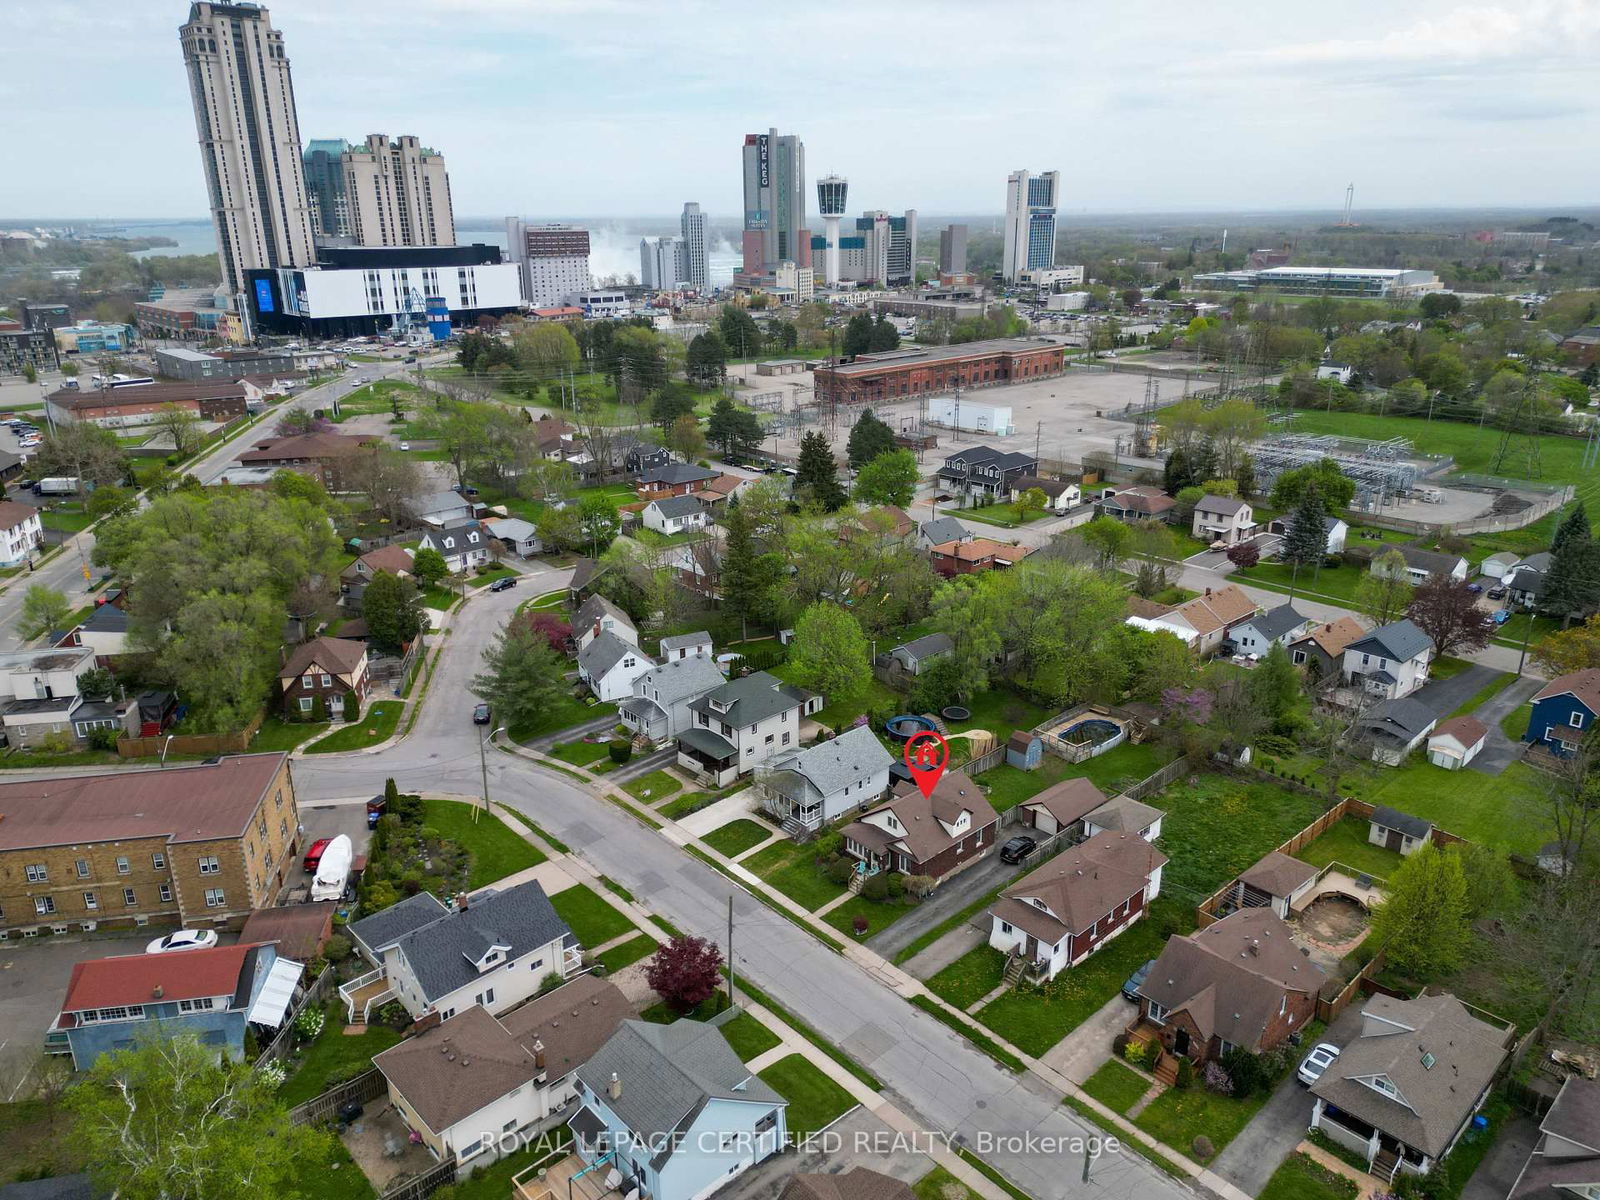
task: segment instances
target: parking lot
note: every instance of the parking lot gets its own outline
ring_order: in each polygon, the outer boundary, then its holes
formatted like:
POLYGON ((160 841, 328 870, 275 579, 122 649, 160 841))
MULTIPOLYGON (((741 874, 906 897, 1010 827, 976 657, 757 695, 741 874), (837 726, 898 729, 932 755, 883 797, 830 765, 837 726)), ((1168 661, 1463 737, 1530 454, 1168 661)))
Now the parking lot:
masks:
POLYGON ((357 857, 366 854, 371 839, 366 824, 365 807, 363 802, 327 803, 300 806, 301 854, 293 866, 286 880, 285 887, 289 892, 298 887, 310 888, 311 877, 303 868, 304 853, 315 841, 344 834, 350 837, 357 857))

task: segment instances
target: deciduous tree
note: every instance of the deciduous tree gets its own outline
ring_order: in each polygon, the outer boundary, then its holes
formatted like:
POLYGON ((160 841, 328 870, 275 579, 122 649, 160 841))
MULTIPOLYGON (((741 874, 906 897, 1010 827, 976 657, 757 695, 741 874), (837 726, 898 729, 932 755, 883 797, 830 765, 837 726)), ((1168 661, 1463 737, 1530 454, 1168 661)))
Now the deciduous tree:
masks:
POLYGON ((1270 495, 1271 505, 1284 511, 1296 507, 1307 492, 1314 489, 1327 516, 1348 507, 1354 498, 1355 484, 1341 470, 1334 460, 1326 459, 1281 473, 1274 482, 1270 495))
POLYGON ((1399 619, 1411 604, 1415 589, 1408 579, 1405 561, 1397 550, 1389 550, 1379 558, 1357 584, 1353 598, 1356 609, 1381 626, 1399 619))
POLYGON ((89 422, 60 423, 46 433, 40 446, 35 450, 30 469, 45 477, 72 477, 80 480, 80 486, 123 483, 129 475, 128 456, 112 431, 89 422))
POLYGON ((370 641, 378 649, 394 652, 415 639, 428 626, 419 591, 411 580, 380 570, 374 574, 363 590, 361 614, 367 626, 370 641))
POLYGON ((1495 627, 1489 613, 1478 605, 1478 599, 1465 582, 1458 582, 1442 574, 1436 574, 1414 589, 1405 614, 1434 641, 1435 654, 1441 657, 1464 651, 1476 651, 1487 645, 1495 627))
POLYGON ((679 416, 673 423, 666 434, 666 445, 688 463, 703 456, 707 448, 707 440, 699 421, 692 413, 679 416))
POLYGON ((854 497, 857 502, 870 505, 888 504, 904 508, 912 503, 921 474, 913 451, 901 449, 878 455, 859 470, 854 487, 854 497))
POLYGON ((1600 614, 1591 617, 1580 626, 1575 626, 1553 634, 1533 646, 1532 653, 1534 658, 1552 677, 1587 668, 1600 667, 1600 614))
POLYGON ((795 634, 790 646, 789 661, 798 684, 822 695, 827 703, 850 702, 864 693, 871 679, 868 642, 856 618, 837 604, 825 601, 811 605, 801 615, 795 626, 795 634))
POLYGON ((157 412, 151 426, 157 434, 165 435, 171 442, 178 456, 187 457, 195 452, 204 440, 204 435, 199 418, 195 413, 172 404, 165 404, 157 412))
POLYGON ((450 571, 442 554, 436 549, 429 547, 420 547, 413 554, 412 573, 424 587, 433 587, 438 585, 450 571))
POLYGON ((23 596, 19 621, 19 630, 25 638, 30 640, 41 637, 53 631, 64 631, 66 620, 73 610, 71 603, 64 592, 40 584, 29 585, 23 596))
POLYGON ((1460 966, 1471 937, 1468 910, 1468 888, 1459 855, 1439 850, 1429 840, 1402 861, 1389 878, 1387 895, 1373 913, 1371 937, 1376 945, 1385 947, 1391 966, 1433 980, 1460 966))
POLYGON ((1236 567, 1243 569, 1248 569, 1257 565, 1260 560, 1260 552, 1252 542, 1241 542, 1230 546, 1225 553, 1226 558, 1236 567))
POLYGON ((714 995, 721 983, 723 958, 720 948, 708 939, 684 935, 680 935, 659 947, 646 964, 645 974, 647 983, 679 1015, 691 1012, 714 995))
POLYGON ((614 502, 603 495, 591 494, 584 497, 580 503, 578 511, 583 540, 589 544, 591 557, 596 556, 617 537, 621 527, 620 515, 614 502))
POLYGON ((1132 540, 1132 532, 1125 524, 1111 517, 1101 516, 1095 518, 1083 527, 1080 533, 1084 542, 1094 550, 1099 568, 1103 570, 1115 570, 1129 551, 1132 540))

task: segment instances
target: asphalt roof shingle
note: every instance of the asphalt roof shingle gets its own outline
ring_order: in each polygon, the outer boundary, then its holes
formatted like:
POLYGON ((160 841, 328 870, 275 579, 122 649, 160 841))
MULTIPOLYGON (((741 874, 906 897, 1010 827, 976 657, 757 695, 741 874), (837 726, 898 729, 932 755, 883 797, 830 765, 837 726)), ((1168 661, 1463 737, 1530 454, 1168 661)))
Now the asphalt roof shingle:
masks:
MULTIPOLYGON (((409 964, 427 1000, 432 1001, 481 978, 473 962, 493 945, 509 946, 506 957, 513 960, 554 940, 574 945, 572 931, 556 913, 538 880, 531 880, 506 890, 474 899, 466 911, 452 911, 395 939, 395 946, 409 964)), ((550 969, 560 969, 557 962, 550 969)))
POLYGON ((1393 829, 1411 837, 1420 839, 1430 837, 1434 825, 1424 819, 1401 812, 1388 806, 1376 806, 1369 819, 1371 824, 1377 825, 1382 828, 1393 829))
POLYGON ((1409 619, 1405 618, 1377 628, 1364 636, 1348 644, 1345 648, 1346 653, 1376 653, 1381 656, 1404 662, 1431 649, 1433 645, 1431 638, 1409 619))

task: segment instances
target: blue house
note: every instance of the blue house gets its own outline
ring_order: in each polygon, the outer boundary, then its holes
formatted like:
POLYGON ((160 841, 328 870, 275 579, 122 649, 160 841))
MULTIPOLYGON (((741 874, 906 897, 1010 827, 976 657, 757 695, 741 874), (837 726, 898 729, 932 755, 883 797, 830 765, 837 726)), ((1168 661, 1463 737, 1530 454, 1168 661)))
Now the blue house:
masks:
POLYGON ((47 1048, 69 1050, 76 1070, 88 1069, 101 1054, 132 1048, 142 1036, 192 1034, 234 1060, 242 1058, 247 1024, 274 1029, 281 1025, 304 965, 278 957, 273 945, 262 943, 163 953, 111 957, 79 963, 73 969, 62 1008, 46 1039, 47 1048))
POLYGON ((693 1200, 783 1149, 787 1140, 785 1100, 741 1063, 718 1028, 686 1018, 667 1026, 627 1020, 577 1072, 579 1109, 569 1120, 578 1154, 589 1164, 594 1177, 626 1195, 634 1188, 656 1200, 693 1200))
POLYGON ((1569 755, 1576 752, 1584 738, 1588 736, 1600 711, 1600 668, 1587 668, 1553 679, 1533 697, 1531 718, 1524 740, 1544 747, 1557 755, 1569 755))

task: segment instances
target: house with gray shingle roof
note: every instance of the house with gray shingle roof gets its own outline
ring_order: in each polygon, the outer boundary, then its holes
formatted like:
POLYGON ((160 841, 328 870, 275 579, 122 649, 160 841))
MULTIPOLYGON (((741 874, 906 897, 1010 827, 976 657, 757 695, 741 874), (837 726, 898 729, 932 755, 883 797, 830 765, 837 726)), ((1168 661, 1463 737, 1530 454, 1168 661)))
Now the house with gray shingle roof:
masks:
POLYGON ((1569 1075, 1539 1126, 1540 1136, 1507 1200, 1574 1200, 1595 1194, 1600 1187, 1600 1083, 1577 1075, 1569 1075))
POLYGON ((689 705, 726 682, 721 670, 709 655, 691 654, 684 657, 674 657, 666 644, 673 639, 662 638, 662 650, 668 660, 633 679, 632 694, 618 704, 618 719, 637 736, 644 737, 653 743, 660 743, 677 735, 694 722, 689 705))
POLYGON ((1409 696, 1428 681, 1429 666, 1434 656, 1434 646, 1431 638, 1409 619, 1403 619, 1373 630, 1345 646, 1342 656, 1342 671, 1348 683, 1375 697, 1392 700, 1409 696))
POLYGON ((434 1013, 445 1020, 471 1006, 479 1005, 496 1015, 534 996, 548 974, 569 975, 581 966, 581 947, 564 921, 556 913, 540 884, 532 880, 498 892, 490 890, 459 898, 455 907, 447 907, 431 896, 416 895, 347 927, 357 950, 376 970, 340 986, 353 1020, 391 999, 400 1002, 415 1019, 434 1013))
POLYGON ((757 786, 764 808, 787 826, 792 820, 795 829, 814 830, 853 810, 859 810, 882 799, 889 786, 890 768, 895 761, 869 727, 861 726, 795 754, 779 757, 758 773, 757 786))
POLYGON ((1432 839, 1433 825, 1427 820, 1404 813, 1387 806, 1377 806, 1369 817, 1369 843, 1393 850, 1403 855, 1410 855, 1432 839))
POLYGON ((1265 657, 1275 643, 1286 648, 1301 635, 1312 622, 1293 607, 1292 603, 1286 603, 1251 618, 1230 630, 1228 638, 1234 645, 1238 653, 1265 657))
POLYGON ((923 523, 919 528, 918 539, 919 548, 924 550, 954 541, 969 541, 973 535, 957 518, 949 516, 940 516, 923 523))
POLYGON ((727 682, 688 704, 693 722, 678 734, 678 764, 691 772, 708 776, 719 787, 775 758, 796 751, 801 743, 801 721, 821 710, 825 698, 785 683, 767 672, 756 672, 727 682))
POLYGON ((638 635, 636 627, 631 619, 620 607, 604 596, 597 593, 592 595, 580 605, 572 620, 573 638, 580 650, 601 633, 608 632, 631 644, 638 645, 638 635))
POLYGON ((709 511, 704 503, 695 495, 684 494, 665 496, 651 500, 642 511, 642 520, 645 527, 667 536, 704 528, 709 522, 709 511))
POLYGON ((933 633, 915 639, 893 648, 888 655, 911 675, 918 675, 935 659, 952 651, 954 643, 947 633, 933 633))
POLYGON ((578 656, 578 676, 601 702, 618 701, 632 695, 634 680, 658 665, 636 645, 609 631, 603 631, 583 645, 578 656))
POLYGON ((588 1164, 600 1163, 606 1179, 615 1171, 617 1194, 647 1194, 654 1200, 687 1200, 706 1195, 742 1171, 780 1152, 787 1143, 786 1101, 740 1061, 717 1026, 684 1018, 668 1026, 627 1020, 577 1072, 579 1109, 568 1118, 576 1151, 588 1164))
MULTIPOLYGON (((1405 579, 1414 584, 1422 584, 1435 575, 1442 575, 1454 581, 1465 581, 1468 565, 1465 558, 1459 555, 1427 550, 1409 545, 1393 547, 1405 563, 1405 579)), ((1385 571, 1381 555, 1370 568, 1372 574, 1384 575, 1385 571)))

